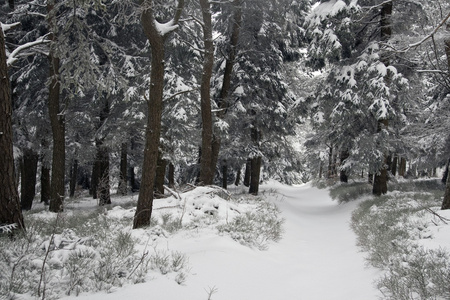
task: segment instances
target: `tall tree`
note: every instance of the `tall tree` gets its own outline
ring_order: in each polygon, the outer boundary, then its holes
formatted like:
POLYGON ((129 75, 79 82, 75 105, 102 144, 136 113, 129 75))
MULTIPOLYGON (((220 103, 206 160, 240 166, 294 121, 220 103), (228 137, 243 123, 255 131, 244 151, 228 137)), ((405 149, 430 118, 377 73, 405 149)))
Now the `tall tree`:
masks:
POLYGON ((175 10, 173 18, 168 22, 163 24, 156 20, 153 0, 142 0, 139 5, 142 9, 141 20, 144 31, 150 44, 151 54, 151 63, 150 86, 148 102, 146 137, 144 152, 144 160, 142 170, 142 182, 139 194, 136 212, 134 217, 133 226, 134 229, 144 227, 149 225, 152 212, 153 202, 153 191, 157 164, 159 143, 161 132, 161 119, 163 102, 164 76, 165 48, 165 42, 170 33, 176 29, 184 6, 184 0, 179 0, 175 10))
POLYGON ((25 230, 25 225, 20 207, 20 203, 17 186, 15 181, 14 168, 13 143, 12 122, 12 114, 11 91, 7 65, 7 59, 5 45, 4 28, 7 27, 0 23, 0 111, 0 147, 1 151, 0 160, 0 225, 14 225, 21 230, 25 230))
POLYGON ((212 32, 213 32, 211 14, 211 10, 209 0, 199 0, 202 14, 202 20, 204 51, 204 56, 202 77, 201 84, 201 105, 202 127, 202 148, 200 160, 200 182, 205 185, 210 185, 213 183, 215 167, 213 164, 213 151, 212 147, 213 143, 213 122, 211 108, 211 79, 214 62, 214 48, 212 32))

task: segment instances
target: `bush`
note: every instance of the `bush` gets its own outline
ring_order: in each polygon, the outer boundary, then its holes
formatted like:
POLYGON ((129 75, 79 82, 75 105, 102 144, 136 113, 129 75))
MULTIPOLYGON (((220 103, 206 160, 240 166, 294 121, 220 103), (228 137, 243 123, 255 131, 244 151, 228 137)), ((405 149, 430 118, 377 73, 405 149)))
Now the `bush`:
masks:
POLYGON ((335 200, 336 200, 340 203, 344 203, 363 197, 361 196, 366 196, 371 195, 372 191, 372 186, 365 182, 353 182, 355 183, 338 184, 330 188, 330 197, 335 200))
POLYGON ((228 224, 218 226, 219 233, 227 233, 235 240, 245 245, 253 247, 254 246, 261 250, 267 249, 268 243, 271 241, 280 241, 282 234, 282 225, 285 220, 279 217, 280 212, 276 205, 265 201, 261 199, 255 211, 248 211, 236 217, 228 224))

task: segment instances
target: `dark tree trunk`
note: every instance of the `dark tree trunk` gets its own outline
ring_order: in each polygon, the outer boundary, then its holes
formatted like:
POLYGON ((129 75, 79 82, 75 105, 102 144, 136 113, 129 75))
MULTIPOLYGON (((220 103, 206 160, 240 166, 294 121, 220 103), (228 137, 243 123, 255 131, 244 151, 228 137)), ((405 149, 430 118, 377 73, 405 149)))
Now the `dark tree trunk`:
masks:
POLYGON ((108 204, 111 204, 110 191, 110 184, 109 171, 110 167, 109 154, 109 150, 107 146, 101 145, 98 150, 97 156, 98 160, 98 179, 97 196, 99 200, 99 204, 100 206, 108 204))
POLYGON ((134 167, 129 167, 129 172, 130 184, 131 192, 134 193, 138 191, 139 191, 139 189, 138 185, 136 181, 136 176, 135 172, 134 167))
POLYGON ((397 171, 398 161, 398 157, 399 156, 395 155, 392 162, 391 171, 392 174, 395 178, 397 171))
MULTIPOLYGON (((381 168, 374 176, 373 188, 372 193, 377 196, 380 196, 387 193, 388 170, 387 165, 387 155, 385 155, 383 165, 381 168)), ((378 131, 381 131, 383 127, 387 128, 388 124, 388 120, 380 120, 379 123, 379 127, 378 131)))
POLYGON ((9 8, 12 10, 14 10, 15 6, 14 0, 8 0, 9 8))
MULTIPOLYGON (((50 72, 49 77, 50 79, 48 104, 49 116, 52 130, 53 144, 52 164, 51 173, 51 184, 50 203, 49 210, 52 212, 62 212, 65 190, 65 122, 64 109, 60 104, 60 79, 59 70, 60 62, 59 58, 55 57, 53 51, 50 50, 49 58, 50 66, 50 72)), ((52 18, 48 19, 50 30, 53 30, 53 26, 57 26, 53 22, 52 18)), ((47 7, 48 14, 51 15, 53 8, 53 4, 48 4, 47 7)), ((50 33, 49 38, 53 44, 56 43, 54 35, 50 33)))
POLYGON ((121 148, 120 172, 119 177, 118 193, 123 196, 127 194, 127 143, 122 143, 121 148))
POLYGON ((262 159, 260 156, 253 158, 251 160, 251 177, 250 182, 249 193, 253 195, 258 195, 260 178, 260 174, 261 164, 262 159))
POLYGON ((25 226, 19 200, 18 190, 15 179, 14 170, 13 142, 12 123, 12 109, 10 83, 9 78, 6 61, 5 41, 4 39, 3 30, 0 30, 0 154, 0 225, 8 225, 15 224, 19 230, 25 230, 25 226))
POLYGON ((73 198, 75 194, 76 186, 77 188, 78 176, 78 160, 76 159, 74 159, 71 165, 70 172, 70 182, 69 187, 70 185, 69 196, 71 198, 73 198))
POLYGON ((448 176, 448 167, 450 163, 450 159, 447 165, 446 187, 443 201, 441 209, 443 210, 450 209, 450 176, 448 176))
POLYGON ((227 185, 228 181, 227 182, 228 176, 228 168, 227 161, 225 160, 223 160, 222 167, 222 187, 225 189, 227 189, 227 185))
POLYGON ((403 157, 401 157, 399 167, 399 176, 405 177, 406 171, 406 159, 403 157))
POLYGON ((318 178, 320 179, 322 178, 323 170, 323 162, 321 159, 319 167, 319 171, 318 178))
POLYGON ((169 163, 168 172, 168 184, 169 188, 173 188, 175 185, 175 168, 172 162, 169 163))
MULTIPOLYGON (((381 7, 380 21, 381 41, 387 43, 391 37, 392 33, 392 26, 391 19, 393 8, 393 2, 384 2, 381 7)), ((384 155, 384 162, 379 171, 375 173, 374 183, 373 190, 373 194, 379 196, 387 193, 388 169, 388 155, 386 152, 384 155)), ((389 125, 388 119, 378 119, 377 133, 384 129, 387 129, 389 125)), ((387 67, 390 63, 389 59, 386 54, 382 53, 380 59, 387 67)), ((390 83, 390 77, 389 73, 385 76, 384 80, 386 83, 390 83)))
POLYGON ((369 172, 368 175, 368 182, 369 184, 373 184, 374 175, 373 174, 369 172))
POLYGON ((41 184, 41 202, 44 202, 45 205, 49 205, 50 195, 50 169, 43 163, 42 162, 41 169, 41 174, 40 178, 41 184))
POLYGON ((156 175, 155 180, 154 189, 156 196, 160 195, 164 195, 164 185, 167 162, 167 161, 161 157, 164 155, 160 152, 159 151, 158 157, 156 171, 156 175))
POLYGON ((244 182, 244 186, 248 187, 250 186, 251 170, 251 158, 247 159, 245 167, 244 182))
POLYGON ((235 186, 239 186, 241 177, 241 170, 240 167, 237 171, 235 181, 235 186))
POLYGON ((209 185, 213 184, 215 166, 213 169, 212 163, 213 125, 211 107, 211 98, 210 91, 212 71, 214 63, 214 48, 212 36, 212 22, 211 17, 210 4, 208 0, 199 0, 201 8, 203 20, 203 34, 204 50, 203 67, 200 92, 201 96, 202 137, 202 148, 200 164, 200 184, 209 185))
POLYGON ((35 192, 37 172, 37 166, 39 158, 39 155, 31 149, 24 149, 23 153, 23 157, 21 163, 21 210, 30 210, 36 193, 35 192))
MULTIPOLYGON (((340 172, 340 181, 346 183, 348 182, 348 175, 346 170, 345 169, 341 169, 340 172)), ((349 154, 347 150, 343 150, 340 155, 341 165, 342 165, 349 156, 349 154)))
MULTIPOLYGON (((164 69, 165 53, 164 44, 167 34, 162 35, 156 25, 156 21, 153 14, 153 4, 151 0, 144 0, 140 3, 143 9, 141 17, 141 22, 145 33, 150 44, 151 52, 151 63, 150 86, 148 105, 148 114, 146 132, 145 136, 146 138, 144 154, 144 160, 142 168, 142 182, 139 193, 138 201, 133 223, 133 229, 140 228, 150 225, 153 203, 153 189, 156 173, 156 169, 161 128, 161 122, 164 79, 164 69)), ((177 24, 181 15, 184 4, 184 0, 178 0, 178 4, 172 24, 177 24)))

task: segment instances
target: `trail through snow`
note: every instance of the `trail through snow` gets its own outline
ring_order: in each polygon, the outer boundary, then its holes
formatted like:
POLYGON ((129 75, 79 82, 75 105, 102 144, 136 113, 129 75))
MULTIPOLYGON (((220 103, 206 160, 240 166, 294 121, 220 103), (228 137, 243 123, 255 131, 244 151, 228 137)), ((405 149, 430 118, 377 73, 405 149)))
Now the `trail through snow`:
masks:
POLYGON ((279 206, 285 221, 282 241, 271 245, 267 251, 261 251, 243 246, 226 236, 219 236, 215 233, 180 232, 158 247, 182 252, 188 256, 191 269, 186 281, 183 285, 179 285, 171 278, 166 277, 150 278, 146 283, 123 287, 110 294, 82 294, 77 299, 117 300, 130 299, 199 300, 208 300, 208 291, 215 289, 210 299, 217 300, 364 300, 379 299, 380 294, 372 284, 381 271, 365 267, 364 254, 359 252, 356 243, 356 237, 349 227, 351 213, 357 206, 356 202, 340 205, 329 198, 327 190, 320 190, 308 184, 300 186, 284 186, 273 181, 261 188, 278 191, 267 196, 279 206))

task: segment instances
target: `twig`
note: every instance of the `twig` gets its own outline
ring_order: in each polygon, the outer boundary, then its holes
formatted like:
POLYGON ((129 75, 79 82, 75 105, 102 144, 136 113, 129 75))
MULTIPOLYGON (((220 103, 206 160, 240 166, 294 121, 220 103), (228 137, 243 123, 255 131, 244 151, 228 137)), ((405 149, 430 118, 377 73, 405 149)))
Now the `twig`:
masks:
POLYGON ((429 208, 425 208, 425 210, 431 213, 440 219, 444 224, 448 225, 448 222, 450 222, 450 219, 448 219, 438 214, 434 211, 429 208))

